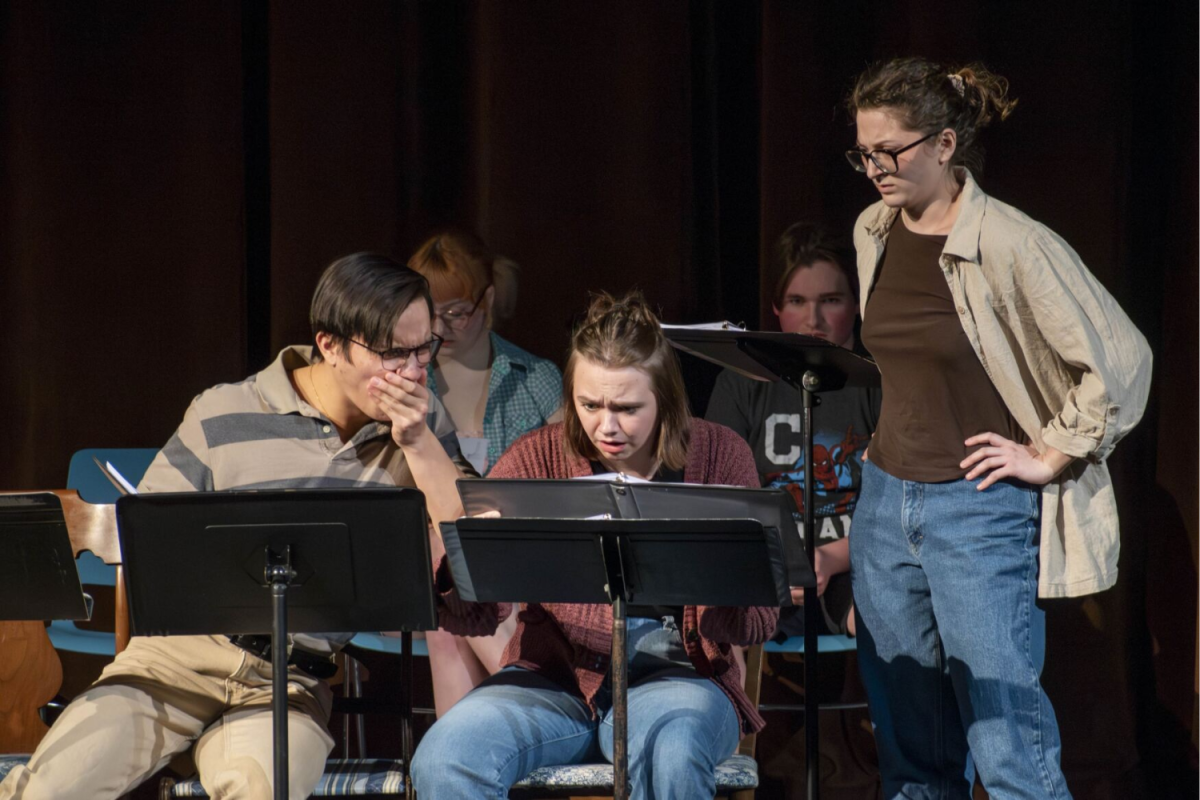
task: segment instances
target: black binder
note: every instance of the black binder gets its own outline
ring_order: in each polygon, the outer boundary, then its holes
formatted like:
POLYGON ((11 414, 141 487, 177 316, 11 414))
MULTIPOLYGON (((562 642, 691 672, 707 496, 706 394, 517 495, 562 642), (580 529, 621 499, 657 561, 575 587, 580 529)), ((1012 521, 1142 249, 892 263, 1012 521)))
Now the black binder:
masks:
POLYGON ((0 541, 5 555, 0 560, 0 620, 85 620, 91 617, 82 589, 61 503, 58 497, 49 491, 24 494, 0 494, 0 541))
MULTIPOLYGON (((457 483, 467 517, 498 510, 504 519, 642 519, 675 520, 750 519, 758 521, 767 532, 772 554, 784 569, 787 583, 792 586, 816 586, 816 579, 804 550, 795 503, 784 490, 678 483, 607 481, 588 479, 495 479, 481 480, 463 479, 457 483)), ((779 599, 778 605, 791 606, 790 596, 779 599)))

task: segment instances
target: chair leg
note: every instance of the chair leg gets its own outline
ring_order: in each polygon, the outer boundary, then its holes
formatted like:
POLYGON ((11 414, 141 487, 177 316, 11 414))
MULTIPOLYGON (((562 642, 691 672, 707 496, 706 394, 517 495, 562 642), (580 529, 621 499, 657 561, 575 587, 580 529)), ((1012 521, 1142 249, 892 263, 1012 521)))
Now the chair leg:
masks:
MULTIPOLYGON (((354 718, 360 758, 367 758, 367 745, 365 727, 365 716, 357 713, 354 718)), ((352 664, 351 674, 352 696, 356 698, 362 698, 362 671, 360 663, 352 657, 348 659, 352 664)))
MULTIPOLYGON (((344 698, 352 697, 352 688, 350 679, 351 663, 351 657, 344 652, 337 656, 341 661, 341 665, 343 678, 342 683, 342 693, 344 698)), ((351 714, 344 714, 342 720, 342 753, 344 758, 350 758, 351 730, 351 714)))
MULTIPOLYGON (((352 724, 357 738, 359 758, 366 758, 365 720, 363 714, 347 714, 343 716, 342 751, 345 758, 350 758, 351 728, 352 724)), ((343 697, 358 699, 362 697, 362 672, 360 663, 350 655, 343 653, 343 697)))
MULTIPOLYGON (((343 677, 343 682, 342 689, 344 698, 352 697, 352 689, 349 678, 351 657, 343 653, 338 656, 342 659, 343 677)), ((344 714, 342 720, 342 749, 343 757, 349 758, 350 748, 350 742, 351 714, 344 714)))

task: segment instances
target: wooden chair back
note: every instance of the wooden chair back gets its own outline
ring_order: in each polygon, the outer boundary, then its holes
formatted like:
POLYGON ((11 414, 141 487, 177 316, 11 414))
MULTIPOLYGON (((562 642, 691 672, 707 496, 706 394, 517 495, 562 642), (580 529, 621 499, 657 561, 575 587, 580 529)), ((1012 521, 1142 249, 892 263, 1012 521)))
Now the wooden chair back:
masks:
MULTIPOLYGON (((760 701, 761 693, 762 670, 764 655, 762 644, 746 648, 746 675, 744 685, 745 692, 752 706, 757 707, 760 701)), ((739 755, 754 757, 755 753, 757 734, 752 734, 742 739, 737 751, 739 755)))

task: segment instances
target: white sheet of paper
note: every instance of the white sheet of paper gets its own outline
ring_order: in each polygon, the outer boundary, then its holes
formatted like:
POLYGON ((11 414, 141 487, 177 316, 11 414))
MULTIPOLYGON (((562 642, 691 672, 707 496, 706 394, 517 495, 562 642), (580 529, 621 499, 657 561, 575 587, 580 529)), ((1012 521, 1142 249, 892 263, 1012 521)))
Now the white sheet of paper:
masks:
POLYGON ((603 481, 608 482, 628 483, 632 484, 641 483, 648 483, 652 482, 642 478, 622 473, 609 472, 605 473, 581 476, 576 476, 573 480, 603 481))
POLYGON ((128 494, 138 494, 137 490, 110 462, 106 461, 105 466, 107 470, 112 476, 116 480, 122 485, 128 494))
POLYGON ((743 331, 746 329, 742 326, 728 321, 715 322, 686 325, 667 324, 662 323, 660 328, 667 329, 692 330, 726 330, 743 331))

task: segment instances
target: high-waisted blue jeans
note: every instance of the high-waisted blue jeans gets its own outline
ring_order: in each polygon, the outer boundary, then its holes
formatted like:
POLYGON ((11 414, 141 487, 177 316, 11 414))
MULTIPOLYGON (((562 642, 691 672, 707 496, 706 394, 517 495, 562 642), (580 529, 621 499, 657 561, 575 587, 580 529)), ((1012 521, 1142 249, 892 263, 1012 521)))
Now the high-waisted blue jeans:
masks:
POLYGON ((991 798, 1070 798, 1060 766, 1060 739, 1053 709, 1039 682, 1045 639, 1044 612, 1037 607, 1039 488, 1003 480, 980 492, 972 481, 925 483, 896 479, 868 461, 864 465, 861 490, 850 537, 853 591, 858 615, 859 659, 876 734, 885 798, 969 799, 973 765, 991 798))

